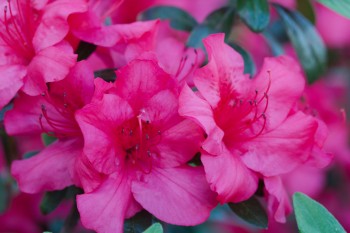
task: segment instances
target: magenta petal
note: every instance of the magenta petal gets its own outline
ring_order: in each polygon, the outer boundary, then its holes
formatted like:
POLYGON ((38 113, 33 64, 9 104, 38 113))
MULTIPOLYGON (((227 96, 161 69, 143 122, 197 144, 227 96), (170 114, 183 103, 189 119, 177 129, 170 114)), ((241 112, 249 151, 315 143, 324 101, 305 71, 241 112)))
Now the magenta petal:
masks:
POLYGON ((0 109, 2 109, 16 94, 18 90, 22 87, 23 83, 23 79, 26 74, 26 70, 25 67, 21 66, 0 66, 1 81, 0 84, 0 109))
POLYGON ((193 122, 189 120, 184 120, 171 128, 163 132, 161 136, 161 141, 156 147, 159 152, 159 156, 156 161, 159 167, 173 167, 181 165, 187 162, 194 157, 195 153, 199 151, 201 142, 204 138, 203 135, 203 131, 193 122))
MULTIPOLYGON (((279 125, 287 116, 292 108, 300 97, 304 89, 305 81, 300 71, 300 67, 292 58, 285 56, 281 56, 276 58, 265 58, 263 66, 260 72, 253 80, 255 88, 258 92, 257 100, 263 98, 264 93, 266 92, 268 100, 267 108, 265 113, 267 121, 266 126, 267 129, 272 129, 279 125)), ((259 104, 261 111, 265 108, 265 104, 259 104)))
MULTIPOLYGON (((212 109, 208 102, 196 95, 191 89, 188 85, 184 85, 179 97, 179 114, 186 117, 190 118, 198 124, 204 129, 207 134, 209 134, 217 127, 214 118, 212 109)), ((223 131, 221 137, 219 140, 221 140, 224 134, 223 135, 223 131)))
POLYGON ((187 226, 192 225, 196 225, 205 221, 209 216, 211 209, 216 206, 215 196, 213 192, 211 192, 205 178, 203 169, 198 167, 181 166, 183 167, 165 169, 153 168, 152 172, 144 177, 144 181, 132 181, 132 191, 136 200, 147 210, 161 220, 168 223, 187 226))
POLYGON ((76 56, 73 52, 71 46, 66 43, 62 42, 61 43, 51 47, 41 50, 32 60, 28 67, 28 76, 25 84, 22 90, 29 95, 38 95, 45 91, 46 87, 45 83, 58 81, 64 79, 69 72, 70 68, 74 66, 76 62, 76 56))
POLYGON ((257 188, 258 180, 257 176, 251 171, 247 168, 238 155, 231 153, 226 149, 219 155, 215 156, 203 153, 201 159, 205 169, 207 179, 210 184, 212 190, 218 193, 218 199, 221 203, 234 202, 238 202, 243 201, 247 199, 253 195, 257 188))
POLYGON ((244 162, 249 168, 266 176, 272 176, 286 173, 292 170, 297 166, 305 162, 308 158, 314 144, 314 135, 318 125, 315 119, 300 112, 288 117, 280 126, 279 125, 276 129, 261 135, 253 140, 245 142, 243 146, 247 151, 242 158, 244 162))
POLYGON ((77 197, 77 205, 80 213, 82 224, 87 228, 92 229, 100 233, 123 233, 123 224, 128 207, 132 198, 129 181, 126 179, 125 174, 119 174, 114 178, 110 177, 96 190, 90 193, 79 195, 77 197))
POLYGON ((269 213, 273 215, 274 219, 278 222, 283 223, 286 221, 286 216, 291 213, 292 209, 288 196, 283 186, 282 181, 280 177, 270 177, 268 178, 264 178, 264 181, 265 187, 268 193, 268 207, 269 213))
POLYGON ((94 85, 94 75, 93 71, 87 62, 83 60, 79 62, 72 68, 67 76, 63 80, 56 82, 52 83, 50 87, 51 88, 50 93, 52 94, 56 94, 59 96, 65 93, 66 98, 73 106, 77 106, 78 109, 87 104, 90 103, 92 97, 94 93, 95 86, 94 85))
POLYGON ((12 174, 18 182, 21 191, 29 193, 35 193, 45 191, 57 190, 62 189, 75 183, 73 182, 74 176, 74 165, 75 159, 82 153, 82 142, 79 140, 67 140, 65 141, 58 141, 44 149, 38 154, 28 159, 13 162, 11 170, 12 174))
POLYGON ((159 92, 166 89, 170 89, 175 87, 175 83, 173 79, 159 67, 157 61, 153 60, 134 60, 124 67, 117 71, 117 79, 115 83, 118 95, 124 99, 128 101, 134 110, 139 110, 144 104, 146 100, 146 102, 159 92))
POLYGON ((209 61, 207 65, 195 72, 194 83, 200 92, 213 108, 215 108, 219 102, 222 96, 226 96, 234 91, 240 93, 245 91, 247 87, 246 82, 250 80, 243 74, 244 68, 244 63, 242 57, 228 45, 224 43, 224 34, 215 34, 207 37, 203 42, 208 53, 208 57, 209 61))
POLYGON ((83 12, 87 10, 87 6, 86 1, 82 0, 77 0, 73 1, 67 0, 61 0, 50 3, 46 6, 44 10, 44 14, 36 31, 33 38, 33 44, 36 51, 39 51, 45 48, 47 48, 63 40, 69 31, 69 26, 67 20, 69 15, 74 13, 83 12))
POLYGON ((98 171, 107 174, 114 172, 116 168, 116 157, 124 156, 124 152, 120 151, 116 151, 120 148, 116 146, 116 142, 115 133, 119 125, 133 116, 133 111, 127 102, 115 95, 111 94, 105 94, 101 100, 93 102, 77 112, 76 115, 76 119, 83 133, 85 142, 84 153, 98 171), (118 111, 115 110, 117 105, 118 111), (100 114, 96 114, 97 111, 100 114))

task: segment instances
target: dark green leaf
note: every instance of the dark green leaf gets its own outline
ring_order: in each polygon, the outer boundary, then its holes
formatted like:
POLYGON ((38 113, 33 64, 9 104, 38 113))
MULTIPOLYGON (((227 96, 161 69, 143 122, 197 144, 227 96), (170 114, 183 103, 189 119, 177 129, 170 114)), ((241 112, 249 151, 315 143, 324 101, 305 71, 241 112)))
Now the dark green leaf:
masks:
POLYGON ((160 223, 156 223, 154 224, 145 231, 143 232, 146 233, 163 233, 163 229, 161 224, 160 223))
POLYGON ((252 225, 256 227, 266 229, 268 225, 268 218, 267 214, 265 210, 259 201, 255 196, 254 196, 249 199, 245 201, 238 203, 230 203, 228 204, 232 211, 239 217, 243 220, 252 225))
POLYGON ((6 211, 7 208, 10 200, 10 191, 8 185, 8 184, 4 178, 2 177, 0 177, 0 214, 6 211))
POLYGON ((151 214, 144 210, 138 213, 134 216, 132 218, 128 219, 124 222, 124 233, 141 233, 143 232, 154 223, 155 223, 154 217, 151 214))
POLYGON ((30 158, 39 153, 39 151, 32 151, 25 153, 23 156, 24 159, 26 159, 30 158))
POLYGON ((301 193, 295 193, 293 197, 293 204, 295 212, 298 228, 301 233, 315 233, 313 232, 322 233, 343 233, 347 232, 344 229, 334 217, 326 208, 306 195, 301 193))
POLYGON ((303 14, 311 23, 315 24, 315 12, 310 0, 297 0, 297 10, 303 14))
POLYGON ((116 80, 116 72, 115 74, 116 69, 104 69, 102 70, 98 70, 94 72, 94 77, 96 78, 98 77, 104 79, 105 81, 112 82, 116 80))
POLYGON ((243 21, 252 31, 257 32, 261 32, 266 28, 269 23, 270 18, 270 14, 268 2, 267 0, 238 0, 237 3, 237 8, 239 16, 240 16, 243 21))
POLYGON ((74 186, 70 186, 62 190, 46 192, 41 202, 40 207, 42 213, 46 215, 50 213, 58 207, 58 206, 64 199, 75 198, 76 195, 82 193, 81 189, 78 188, 74 186))
POLYGON ((268 43, 272 53, 274 56, 278 56, 284 54, 284 52, 283 45, 270 33, 266 31, 264 31, 263 34, 267 42, 268 43))
POLYGON ((13 104, 11 103, 7 105, 1 109, 0 114, 0 121, 1 123, 4 119, 5 114, 7 111, 12 109, 13 108, 13 104))
POLYGON ((2 128, 0 128, 0 135, 2 144, 4 148, 5 153, 5 157, 8 168, 9 167, 11 166, 12 162, 13 161, 17 159, 18 159, 18 149, 16 141, 14 137, 7 135, 4 129, 2 128))
POLYGON ((41 135, 42 139, 42 140, 45 146, 47 146, 51 144, 57 140, 57 138, 49 135, 45 133, 44 133, 41 135))
POLYGON ((307 76, 309 84, 313 82, 324 72, 326 65, 327 55, 325 46, 321 38, 317 32, 314 27, 306 18, 296 11, 292 11, 281 6, 275 3, 274 5, 284 24, 289 38, 295 50, 307 76))
POLYGON ((46 215, 50 213, 57 208, 60 203, 62 202, 65 197, 66 193, 66 189, 63 190, 47 192, 46 192, 40 205, 40 209, 42 213, 46 215))
POLYGON ((202 40, 209 35, 216 32, 215 30, 211 28, 206 25, 199 25, 192 31, 188 39, 187 44, 188 47, 198 48, 203 46, 202 40))
POLYGON ((194 29, 191 33, 189 38, 187 42, 187 46, 196 48, 203 47, 202 40, 210 34, 222 32, 225 33, 226 38, 228 37, 231 31, 233 23, 234 15, 234 8, 230 7, 223 7, 213 12, 209 15, 207 17, 202 24, 198 25, 194 29))
POLYGON ((77 49, 75 53, 79 55, 78 56, 77 60, 80 61, 86 59, 96 50, 97 46, 93 44, 84 41, 80 41, 80 42, 77 49))
POLYGON ((236 44, 232 43, 229 43, 229 45, 239 53, 243 57, 244 61, 244 73, 252 75, 254 75, 255 71, 255 65, 249 53, 240 46, 236 44))
POLYGON ((141 20, 152 20, 157 19, 170 20, 170 25, 174 28, 179 30, 190 31, 198 24, 196 20, 189 14, 185 11, 179 8, 170 6, 156 6, 158 7, 153 7, 140 14, 141 20))
POLYGON ((350 19, 350 0, 318 0, 319 2, 333 10, 338 13, 350 19))

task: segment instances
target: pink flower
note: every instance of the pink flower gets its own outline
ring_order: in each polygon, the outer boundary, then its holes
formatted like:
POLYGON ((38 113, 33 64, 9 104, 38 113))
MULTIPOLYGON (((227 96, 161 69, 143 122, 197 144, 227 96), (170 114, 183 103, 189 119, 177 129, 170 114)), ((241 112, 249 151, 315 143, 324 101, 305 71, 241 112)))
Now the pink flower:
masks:
POLYGON ((5 127, 8 134, 13 135, 39 134, 44 133, 57 137, 59 139, 44 149, 38 154, 28 159, 13 162, 12 167, 12 174, 18 182, 22 192, 33 193, 43 191, 60 189, 73 184, 80 185, 75 177, 74 165, 76 160, 81 155, 83 144, 83 138, 79 127, 74 118, 75 111, 82 107, 89 102, 92 97, 94 88, 93 83, 93 72, 85 65, 86 63, 80 62, 75 66, 64 80, 50 84, 48 91, 39 96, 29 96, 25 94, 21 94, 14 104, 14 108, 6 113, 5 118, 5 127))
MULTIPOLYGON (((232 202, 239 202, 247 199, 256 191, 259 177, 265 180, 265 187, 269 193, 278 196, 279 202, 284 202, 276 182, 270 182, 275 177, 289 172, 308 160, 313 149, 316 139, 316 131, 323 135, 316 119, 301 112, 292 111, 304 88, 304 80, 296 63, 288 57, 266 58, 261 71, 253 80, 243 74, 244 65, 241 56, 223 42, 224 34, 215 34, 203 40, 209 56, 209 63, 194 73, 194 83, 198 90, 197 94, 185 86, 180 95, 180 114, 194 120, 205 130, 207 137, 202 146, 202 160, 208 180, 212 189, 218 193, 218 199, 221 203, 232 202)), ((279 216, 276 220, 283 220, 279 216)), ((274 208, 274 212, 280 210, 274 208)))
POLYGON ((157 61, 146 59, 139 59, 131 62, 126 66, 117 71, 118 78, 114 84, 106 83, 98 78, 95 83, 96 89, 93 101, 77 113, 76 117, 83 133, 85 142, 84 151, 85 157, 79 167, 79 174, 86 194, 77 196, 77 202, 83 225, 98 232, 122 232, 124 219, 132 216, 143 208, 161 220, 172 224, 187 225, 194 225, 203 222, 209 215, 211 209, 216 205, 215 196, 210 190, 204 175, 203 167, 193 167, 186 164, 196 153, 203 138, 203 131, 192 122, 183 118, 178 115, 178 88, 174 80, 158 66, 157 61))
POLYGON ((72 2, 67 0, 57 1, 47 4, 47 1, 33 1, 19 0, 13 1, 1 0, 0 4, 4 7, 3 13, 0 17, 0 72, 2 75, 2 80, 0 83, 0 108, 7 104, 16 94, 21 89, 26 93, 30 95, 37 95, 46 90, 45 83, 58 81, 61 80, 68 74, 69 70, 75 63, 76 58, 71 47, 64 39, 69 30, 67 19, 72 13, 84 11, 86 8, 84 1, 80 0, 72 2))

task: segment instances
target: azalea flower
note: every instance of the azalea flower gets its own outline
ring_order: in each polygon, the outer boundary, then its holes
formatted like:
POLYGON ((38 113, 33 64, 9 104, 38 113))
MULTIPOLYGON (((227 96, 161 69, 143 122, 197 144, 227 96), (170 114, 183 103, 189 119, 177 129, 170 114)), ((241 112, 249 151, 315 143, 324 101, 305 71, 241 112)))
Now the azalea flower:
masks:
POLYGON ((74 117, 75 112, 86 104, 90 102, 94 91, 93 74, 85 62, 80 62, 75 66, 64 80, 50 84, 48 91, 44 92, 39 96, 29 96, 23 93, 15 100, 13 109, 7 112, 4 120, 6 131, 9 135, 29 135, 45 133, 58 139, 34 156, 27 159, 13 162, 11 171, 13 175, 18 182, 20 190, 27 193, 36 193, 42 191, 59 190, 73 184, 79 185, 79 181, 76 177, 74 168, 74 164, 81 154, 83 146, 83 138, 79 127, 74 117))
POLYGON ((45 83, 58 81, 63 79, 68 73, 70 68, 74 66, 76 58, 70 45, 64 39, 68 32, 69 28, 67 21, 68 16, 76 12, 81 12, 86 10, 86 5, 83 0, 73 1, 75 2, 64 0, 51 2, 43 1, 35 1, 19 0, 13 1, 1 0, 0 5, 4 11, 0 15, 0 72, 2 75, 2 80, 0 86, 0 108, 6 105, 16 94, 21 88, 26 94, 33 95, 37 95, 46 90, 45 83))
POLYGON ((142 209, 145 209, 159 219, 172 224, 187 225, 195 225, 205 221, 209 214, 211 209, 216 205, 215 196, 210 190, 205 178, 203 168, 190 166, 186 163, 195 155, 203 138, 203 131, 191 121, 178 116, 178 87, 174 79, 160 68, 157 61, 153 59, 137 59, 117 71, 117 79, 115 83, 107 83, 100 79, 95 80, 96 91, 91 103, 77 112, 76 117, 84 136, 84 156, 81 163, 77 168, 85 193, 77 197, 77 203, 83 225, 98 232, 123 232, 123 222, 125 218, 129 218, 142 209))
POLYGON ((205 130, 207 137, 203 143, 201 159, 205 169, 207 179, 211 186, 211 189, 218 193, 218 200, 222 203, 244 201, 253 195, 257 189, 259 178, 264 180, 266 191, 276 199, 269 201, 272 210, 276 213, 275 218, 279 221, 284 221, 284 215, 289 212, 288 204, 279 205, 288 201, 278 176, 289 172, 312 158, 311 153, 315 148, 316 140, 321 145, 325 135, 325 129, 319 126, 320 122, 314 118, 299 111, 293 110, 297 100, 302 94, 304 87, 304 80, 296 63, 288 57, 266 58, 260 72, 253 80, 243 74, 244 62, 240 55, 224 43, 224 34, 216 34, 208 37, 203 42, 208 53, 209 63, 194 73, 194 83, 198 90, 197 94, 185 85, 180 95, 179 114, 194 120, 205 130))

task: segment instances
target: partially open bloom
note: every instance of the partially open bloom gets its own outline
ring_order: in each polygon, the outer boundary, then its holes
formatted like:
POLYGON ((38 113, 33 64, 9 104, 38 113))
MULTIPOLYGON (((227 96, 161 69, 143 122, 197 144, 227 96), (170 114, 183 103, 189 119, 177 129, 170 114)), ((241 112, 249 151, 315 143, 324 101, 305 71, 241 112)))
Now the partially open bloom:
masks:
MULTIPOLYGON (((197 94, 185 86, 180 96, 180 114, 194 120, 205 130, 207 137, 202 146, 203 150, 201 159, 205 168, 206 176, 213 190, 218 193, 218 200, 222 203, 243 201, 253 195, 257 188, 259 178, 265 180, 265 187, 268 192, 278 199, 272 209, 277 212, 282 207, 277 203, 286 202, 283 189, 280 188, 278 175, 290 172, 298 166, 306 162, 314 148, 317 131, 323 130, 316 119, 301 112, 292 110, 303 91, 304 85, 304 80, 296 63, 289 57, 267 58, 259 74, 253 80, 243 74, 244 65, 241 56, 223 42, 224 34, 215 34, 203 40, 209 56, 209 63, 194 73, 194 83, 198 90, 197 94)), ((281 212, 275 216, 278 221, 282 221, 281 212)), ((324 135, 322 131, 318 135, 324 135)))
POLYGON ((81 108, 91 100, 94 91, 93 80, 93 72, 86 66, 84 62, 80 62, 75 66, 64 80, 50 84, 48 91, 44 92, 39 96, 29 96, 23 93, 15 101, 14 108, 6 113, 5 118, 5 126, 6 130, 9 135, 36 134, 46 133, 59 139, 44 149, 38 154, 28 159, 13 162, 12 167, 12 174, 18 182, 21 190, 28 193, 34 193, 42 191, 62 189, 67 186, 74 184, 79 185, 78 181, 75 177, 74 166, 76 160, 82 152, 83 140, 80 129, 74 118, 75 111, 81 108))
POLYGON ((16 94, 21 89, 26 93, 30 95, 37 95, 46 90, 45 83, 62 80, 68 74, 69 70, 75 63, 76 58, 70 45, 64 39, 69 30, 67 19, 70 14, 87 10, 83 0, 73 1, 57 1, 50 3, 46 1, 37 1, 19 0, 13 1, 1 0, 0 4, 3 8, 2 14, 0 14, 0 71, 1 75, 0 90, 0 108, 7 104, 16 94))
POLYGON ((203 131, 191 121, 178 116, 178 88, 174 79, 160 68, 157 61, 153 59, 137 59, 117 71, 117 81, 113 84, 106 83, 98 78, 95 83, 96 87, 95 95, 91 103, 78 112, 76 116, 84 136, 84 157, 79 168, 79 174, 85 193, 76 198, 83 225, 99 232, 122 232, 124 219, 132 216, 143 208, 161 220, 172 224, 193 225, 203 222, 209 215, 210 210, 216 205, 215 196, 210 190, 205 178, 203 168, 190 166, 186 164, 196 153, 203 138, 203 131))

